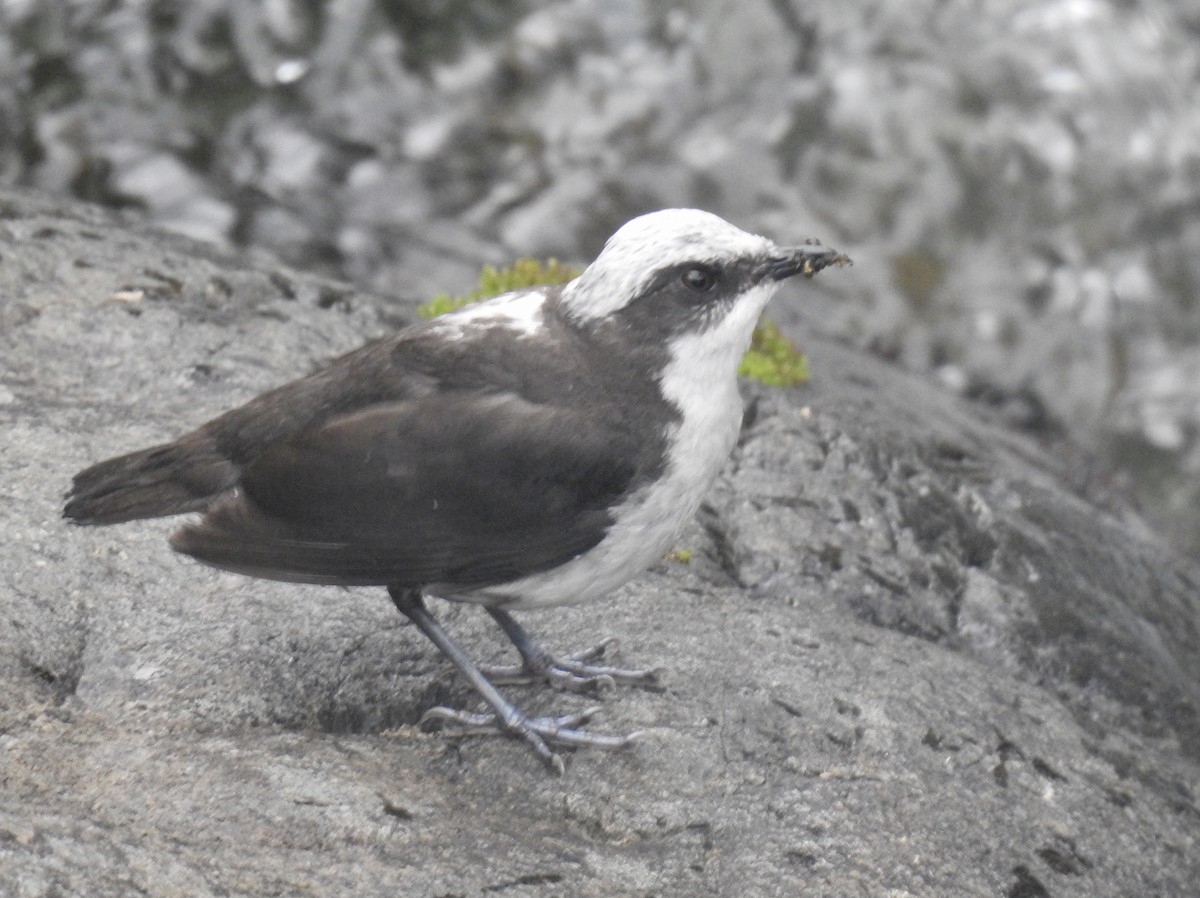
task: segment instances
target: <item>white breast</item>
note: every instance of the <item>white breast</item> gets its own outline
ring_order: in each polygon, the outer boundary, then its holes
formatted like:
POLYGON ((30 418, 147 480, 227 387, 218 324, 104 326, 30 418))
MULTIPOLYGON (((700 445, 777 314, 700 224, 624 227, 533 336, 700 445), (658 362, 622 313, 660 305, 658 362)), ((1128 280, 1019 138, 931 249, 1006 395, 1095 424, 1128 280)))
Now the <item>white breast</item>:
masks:
POLYGON ((580 602, 600 597, 628 581, 664 556, 694 515, 737 440, 743 412, 736 374, 737 366, 748 345, 758 316, 774 291, 773 281, 747 292, 721 322, 705 331, 681 336, 670 343, 671 359, 660 380, 663 395, 680 410, 680 420, 670 428, 665 469, 660 480, 639 490, 614 510, 615 522, 598 546, 555 569, 457 599, 486 603, 500 600, 511 609, 580 602))

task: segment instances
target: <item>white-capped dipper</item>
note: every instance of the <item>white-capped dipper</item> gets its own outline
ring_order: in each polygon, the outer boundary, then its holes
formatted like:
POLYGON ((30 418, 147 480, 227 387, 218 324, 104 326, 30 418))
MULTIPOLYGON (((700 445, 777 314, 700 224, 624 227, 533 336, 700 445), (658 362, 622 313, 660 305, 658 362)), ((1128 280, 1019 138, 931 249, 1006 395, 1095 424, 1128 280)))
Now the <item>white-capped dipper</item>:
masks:
POLYGON ((635 740, 581 729, 588 715, 532 718, 508 701, 428 612, 424 596, 482 604, 516 647, 523 677, 581 690, 618 682, 653 683, 656 671, 626 671, 592 664, 599 650, 556 660, 540 647, 510 615, 512 610, 592 600, 611 592, 663 556, 694 514, 736 441, 743 413, 736 371, 761 312, 782 279, 850 261, 817 243, 783 248, 703 211, 672 209, 637 217, 614 233, 596 260, 570 284, 522 289, 410 327, 342 356, 323 369, 255 398, 175 441, 102 462, 76 475, 63 514, 77 524, 97 525, 192 512, 202 516, 172 535, 173 548, 211 566, 267 579, 346 586, 386 586, 396 607, 432 641, 482 696, 492 713, 473 714, 438 708, 430 713, 465 731, 496 727, 527 742, 545 763, 564 769, 556 747, 624 748, 635 740))

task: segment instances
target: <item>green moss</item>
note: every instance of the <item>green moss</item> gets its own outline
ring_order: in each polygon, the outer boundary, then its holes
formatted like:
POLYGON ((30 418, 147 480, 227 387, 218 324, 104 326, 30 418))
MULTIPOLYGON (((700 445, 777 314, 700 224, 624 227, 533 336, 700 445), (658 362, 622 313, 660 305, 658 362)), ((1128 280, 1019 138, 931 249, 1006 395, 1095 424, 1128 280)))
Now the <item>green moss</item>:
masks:
MULTIPOLYGON (((543 262, 530 258, 520 258, 509 267, 499 268, 490 265, 483 268, 477 287, 465 295, 455 297, 448 294, 439 294, 429 302, 418 307, 418 313, 425 318, 434 318, 475 302, 481 301, 510 291, 538 285, 566 283, 578 276, 581 270, 552 259, 543 262)), ((739 366, 739 374, 775 387, 792 386, 809 380, 809 370, 806 357, 787 339, 773 322, 762 320, 755 329, 750 348, 739 366)))
POLYGON ((439 294, 427 303, 418 307, 418 314, 425 318, 434 318, 475 302, 481 301, 507 292, 537 285, 566 283, 578 276, 580 270, 571 266, 561 264, 554 258, 543 263, 533 258, 521 258, 508 267, 498 269, 490 265, 484 266, 477 287, 465 295, 455 297, 448 294, 439 294))
POLYGON ((692 559, 694 554, 693 550, 687 549, 676 549, 667 553, 666 560, 677 563, 688 564, 692 559))
POLYGON ((739 372, 741 376, 757 380, 770 386, 783 387, 796 385, 808 381, 810 374, 807 359, 781 331, 775 323, 764 319, 760 321, 754 332, 750 348, 740 363, 739 372))

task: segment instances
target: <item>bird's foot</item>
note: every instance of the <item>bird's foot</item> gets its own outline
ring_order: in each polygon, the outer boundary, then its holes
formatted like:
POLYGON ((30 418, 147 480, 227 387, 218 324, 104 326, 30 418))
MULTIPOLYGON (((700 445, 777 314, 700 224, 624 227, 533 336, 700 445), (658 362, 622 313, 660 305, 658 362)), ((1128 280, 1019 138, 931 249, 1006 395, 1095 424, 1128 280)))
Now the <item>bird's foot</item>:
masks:
POLYGON ((545 681, 556 689, 576 693, 599 694, 620 684, 654 689, 661 687, 665 668, 659 667, 648 669, 627 669, 591 663, 602 658, 608 648, 617 644, 616 638, 609 637, 586 650, 559 658, 545 654, 541 656, 531 653, 524 658, 522 664, 482 668, 484 673, 495 685, 526 685, 545 681))
POLYGON ((633 747, 643 734, 639 730, 624 736, 594 733, 579 728, 600 710, 594 706, 576 714, 553 717, 531 717, 511 705, 505 715, 467 712, 439 706, 429 709, 421 718, 421 724, 433 721, 442 725, 447 736, 460 737, 484 735, 507 735, 523 739, 549 768, 561 775, 566 772, 563 757, 550 747, 588 747, 609 750, 624 750, 633 747))
MULTIPOLYGON (((427 609, 419 589, 389 586, 389 593, 398 610, 416 625, 457 669, 491 709, 491 713, 472 713, 437 707, 425 713, 421 721, 440 721, 452 735, 467 735, 499 733, 522 739, 549 768, 561 774, 566 770, 563 759, 552 747, 587 747, 614 750, 631 748, 641 735, 636 732, 623 737, 592 733, 580 728, 599 709, 591 708, 579 714, 557 717, 531 717, 512 704, 450 637, 427 609)), ((491 613, 521 653, 525 666, 536 669, 543 678, 547 669, 560 666, 503 610, 491 609, 491 613)), ((568 658, 567 670, 574 665, 573 675, 580 679, 615 682, 617 678, 606 669, 591 670, 589 662, 597 659, 609 643, 603 643, 595 649, 568 658)), ((633 673, 657 678, 657 671, 633 673)))

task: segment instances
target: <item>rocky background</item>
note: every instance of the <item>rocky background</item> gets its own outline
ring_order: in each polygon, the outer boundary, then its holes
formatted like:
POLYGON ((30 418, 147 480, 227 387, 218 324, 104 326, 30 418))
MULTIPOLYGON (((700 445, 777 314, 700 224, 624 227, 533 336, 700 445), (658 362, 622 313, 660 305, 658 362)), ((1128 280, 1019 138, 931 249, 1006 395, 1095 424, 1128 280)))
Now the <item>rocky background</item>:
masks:
POLYGON ((1127 490, 1156 528, 1186 552, 1200 551, 1200 65, 1200 3, 1195 0, 929 0, 708 2, 427 0, 85 2, 4 0, 0 13, 0 180, 123 207, 162 227, 221 243, 269 248, 285 259, 404 299, 469 288, 480 264, 531 254, 586 262, 616 226, 639 211, 695 204, 785 241, 815 234, 861 261, 852 275, 839 279, 817 313, 833 332, 918 370, 934 370, 953 389, 1002 408, 1017 426, 1089 447, 1076 473, 1127 490))
MULTIPOLYGON (((0 895, 823 896, 1194 896, 1200 877, 1200 582, 1188 468, 1195 453, 1195 199, 1195 5, 1070 3, 802 4, 422 4, 8 3, 0 43, 0 170, 7 182, 39 188, 0 192, 0 895), (549 647, 572 649, 611 633, 625 662, 668 667, 666 691, 608 694, 595 728, 649 733, 633 754, 578 753, 558 780, 506 739, 451 741, 416 726, 425 707, 473 698, 379 591, 298 588, 209 571, 170 554, 165 521, 86 531, 62 524, 59 498, 76 469, 110 454, 163 439, 409 319, 416 300, 472 285, 480 263, 533 253, 586 261, 615 224, 648 207, 700 204, 782 240, 817 234, 859 263, 783 290, 770 312, 810 353, 815 379, 799 390, 748 389, 742 444, 684 544, 691 562, 666 561, 606 602, 525 617, 549 647), (124 208, 118 215, 66 199, 68 193, 124 208), (163 226, 209 242, 161 236, 163 226)), ((479 658, 499 658, 500 642, 473 608, 436 609, 479 658)), ((579 708, 577 699, 528 690, 519 697, 537 710, 579 708)))

